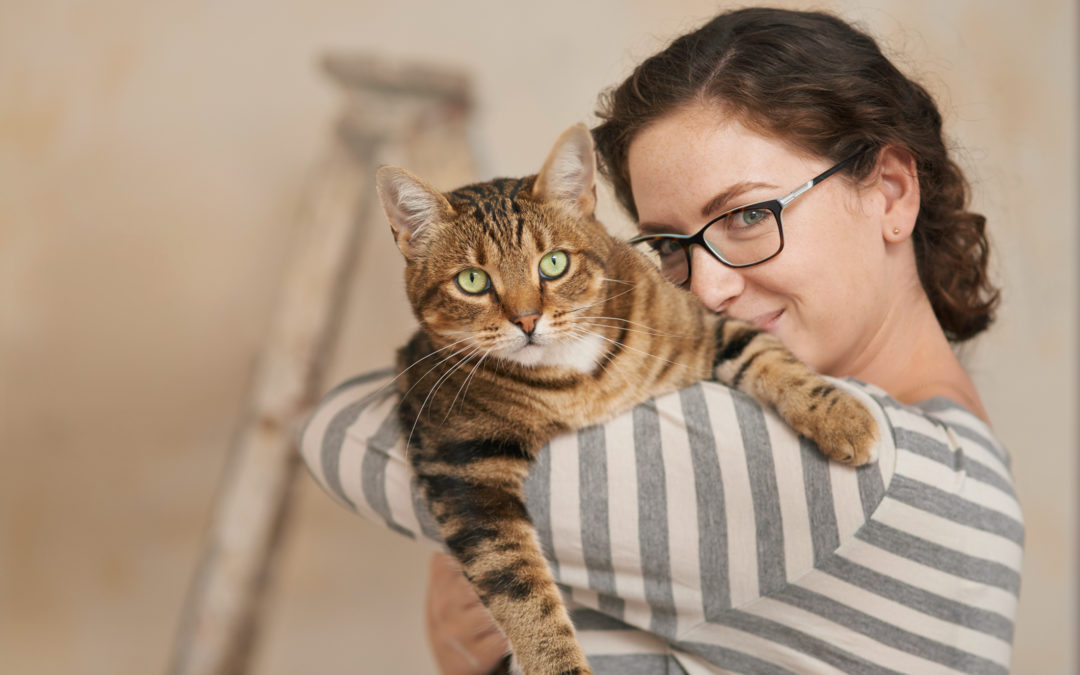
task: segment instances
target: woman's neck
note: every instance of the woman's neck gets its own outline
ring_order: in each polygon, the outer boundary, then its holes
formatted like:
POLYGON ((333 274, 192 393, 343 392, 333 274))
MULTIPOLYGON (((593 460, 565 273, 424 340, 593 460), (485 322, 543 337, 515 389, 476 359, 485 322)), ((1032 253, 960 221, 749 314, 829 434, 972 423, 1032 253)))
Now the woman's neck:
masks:
POLYGON ((923 371, 918 379, 912 378, 910 382, 900 382, 895 388, 894 398, 905 404, 912 404, 938 397, 945 397, 961 405, 989 424, 989 418, 972 380, 957 358, 955 354, 946 342, 945 351, 938 355, 928 355, 922 358, 919 370, 923 371))
POLYGON ((920 288, 919 297, 903 313, 895 313, 896 324, 883 326, 881 343, 874 351, 874 355, 852 376, 880 387, 902 403, 912 404, 938 397, 945 397, 963 406, 988 424, 988 416, 971 379, 954 352, 934 314, 931 306, 920 288))

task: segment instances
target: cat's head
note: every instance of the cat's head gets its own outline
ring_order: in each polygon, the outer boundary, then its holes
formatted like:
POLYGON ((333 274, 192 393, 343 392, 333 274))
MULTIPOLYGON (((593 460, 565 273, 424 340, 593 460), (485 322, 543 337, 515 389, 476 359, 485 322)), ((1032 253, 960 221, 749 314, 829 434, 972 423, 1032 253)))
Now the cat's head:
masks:
POLYGON ((407 293, 422 327, 439 348, 490 357, 529 366, 560 365, 587 372, 594 366, 604 344, 594 330, 607 290, 605 266, 612 252, 613 241, 595 217, 595 161, 591 136, 582 124, 567 130, 556 143, 539 174, 521 179, 498 179, 442 194, 408 171, 397 167, 382 167, 377 173, 377 188, 399 249, 405 257, 407 293))

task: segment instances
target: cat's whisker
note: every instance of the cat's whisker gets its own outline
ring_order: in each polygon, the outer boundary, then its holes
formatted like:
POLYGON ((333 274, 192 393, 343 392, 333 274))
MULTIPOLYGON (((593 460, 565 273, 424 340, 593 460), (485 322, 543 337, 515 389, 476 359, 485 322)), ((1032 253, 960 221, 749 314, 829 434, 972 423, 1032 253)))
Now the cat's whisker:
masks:
MULTIPOLYGON (((463 338, 438 349, 423 357, 417 360, 402 371, 394 380, 408 372, 414 367, 426 360, 458 345, 469 340, 473 336, 467 336, 463 338)), ((447 360, 455 355, 462 353, 464 349, 454 350, 452 354, 433 366, 430 370, 418 379, 423 380, 429 373, 447 360)))
MULTIPOLYGON (((649 330, 643 330, 635 328, 623 327, 620 329, 629 332, 638 333, 658 337, 665 337, 678 338, 681 336, 671 335, 649 330)), ((611 325, 602 323, 582 321, 577 323, 578 325, 602 328, 615 328, 611 325)))
MULTIPOLYGON (((591 337, 593 335, 593 331, 585 328, 571 327, 573 339, 578 342, 583 342, 591 337)), ((604 363, 597 361, 596 363, 605 373, 609 373, 608 367, 604 363)))
MULTIPOLYGON (((411 439, 424 409, 443 382, 455 371, 482 349, 477 346, 473 346, 470 351, 462 357, 461 361, 455 364, 442 375, 439 378, 428 393, 418 410, 405 445, 405 455, 408 456, 408 449, 411 443, 411 439)), ((416 385, 436 368, 455 356, 463 354, 466 350, 461 350, 444 359, 422 376, 417 381, 402 397, 403 401, 416 385)))
POLYGON ((588 319, 612 321, 616 321, 643 328, 653 332, 652 334, 663 337, 684 338, 688 336, 668 333, 659 330, 649 325, 618 317, 591 315, 584 315, 577 318, 588 319))
POLYGON ((408 450, 411 444, 411 440, 417 426, 425 408, 443 382, 472 357, 479 351, 479 347, 475 349, 465 356, 460 362, 456 363, 445 373, 438 379, 421 404, 418 410, 405 445, 405 456, 408 457, 408 450))
POLYGON ((467 396, 468 387, 475 374, 484 362, 491 354, 491 352, 485 352, 478 361, 465 379, 463 384, 456 395, 448 410, 447 415, 449 417, 450 412, 458 400, 458 396, 460 394, 463 405, 467 396), (464 389, 464 393, 462 393, 462 389, 464 389))
MULTIPOLYGON (((428 355, 419 359, 405 369, 401 374, 405 374, 414 367, 426 359, 439 354, 469 340, 472 336, 470 335, 447 345, 432 352, 428 355)), ((455 350, 451 357, 455 354, 459 354, 463 350, 455 350)))
MULTIPOLYGON (((458 371, 462 369, 479 350, 475 350, 460 361, 454 364, 435 384, 431 393, 433 394, 458 371)), ((457 393, 447 410, 447 414, 443 417, 443 425, 446 422, 457 399, 457 393)), ((487 354, 485 353, 480 360, 487 354)), ((458 392, 460 394, 460 387, 458 392)))
POLYGON ((594 331, 583 328, 579 329, 585 331, 589 334, 618 346, 664 362, 679 367, 687 367, 686 364, 675 362, 639 349, 630 346, 620 341, 605 337, 594 331))
POLYGON ((635 289, 632 287, 619 293, 607 297, 587 305, 569 310, 567 312, 578 312, 602 304, 631 292, 635 289))
MULTIPOLYGON (((442 374, 432 387, 424 403, 426 403, 437 391, 454 373, 468 363, 470 359, 483 349, 479 347, 475 347, 461 358, 461 360, 451 366, 446 372, 442 374)), ((422 403, 421 410, 425 407, 422 403)))
POLYGON ((614 279, 605 277, 601 277, 602 280, 614 283, 619 283, 628 285, 632 286, 632 287, 637 285, 632 282, 624 280, 614 279))
MULTIPOLYGON (((443 423, 446 422, 458 400, 458 398, 462 396, 462 391, 466 388, 469 381, 472 376, 483 361, 491 352, 485 352, 475 364, 472 369, 463 381, 447 409, 447 412, 443 419, 443 423)), ((460 367, 461 363, 456 365, 460 367)), ((464 402, 464 398, 462 398, 463 404, 464 402)))
MULTIPOLYGON (((570 338, 577 343, 584 343, 587 338, 591 335, 591 332, 586 330, 573 327, 571 327, 570 338)), ((604 363, 598 361, 597 364, 606 374, 610 372, 604 363)))
MULTIPOLYGON (((466 337, 449 344, 434 351, 415 361, 400 372, 394 377, 379 388, 375 393, 376 395, 391 386, 400 378, 407 373, 414 367, 424 361, 442 352, 470 339, 472 336, 466 333, 466 337)), ((465 333, 462 331, 454 331, 456 332, 465 333)))
MULTIPOLYGON (((430 369, 417 379, 415 383, 402 395, 401 399, 404 400, 412 390, 432 372, 440 366, 456 356, 458 356, 470 349, 474 350, 474 351, 480 347, 471 346, 456 351, 432 366, 430 369)), ((425 359, 420 359, 415 363, 418 363, 425 359)))

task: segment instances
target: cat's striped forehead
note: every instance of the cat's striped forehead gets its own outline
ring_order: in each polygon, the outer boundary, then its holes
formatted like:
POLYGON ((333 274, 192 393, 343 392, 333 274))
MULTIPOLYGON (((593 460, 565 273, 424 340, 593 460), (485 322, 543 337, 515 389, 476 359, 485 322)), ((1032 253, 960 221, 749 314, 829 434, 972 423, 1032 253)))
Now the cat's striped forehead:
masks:
POLYGON ((454 209, 460 214, 469 214, 478 221, 504 226, 518 225, 522 215, 522 201, 529 198, 534 180, 534 176, 523 178, 499 178, 488 182, 475 184, 460 188, 446 195, 454 209))
POLYGON ((447 194, 448 199, 454 207, 460 211, 489 209, 496 204, 505 204, 516 203, 519 198, 528 198, 535 180, 535 176, 528 176, 523 178, 497 178, 487 182, 474 184, 459 188, 447 194))
POLYGON ((531 238, 536 245, 542 246, 549 237, 536 229, 547 229, 543 219, 535 218, 535 201, 531 194, 536 177, 530 176, 523 178, 500 178, 459 188, 445 195, 460 219, 469 221, 483 232, 483 237, 501 248, 521 246, 526 238, 531 238))

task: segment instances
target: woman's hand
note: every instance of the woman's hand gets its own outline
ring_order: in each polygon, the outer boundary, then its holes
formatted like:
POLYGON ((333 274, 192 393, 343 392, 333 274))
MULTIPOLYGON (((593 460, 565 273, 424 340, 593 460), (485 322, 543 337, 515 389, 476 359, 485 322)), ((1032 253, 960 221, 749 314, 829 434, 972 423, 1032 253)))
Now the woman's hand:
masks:
POLYGON ((431 557, 426 600, 426 629, 428 642, 441 675, 490 675, 509 650, 508 642, 461 571, 457 561, 449 555, 438 553, 431 557))

